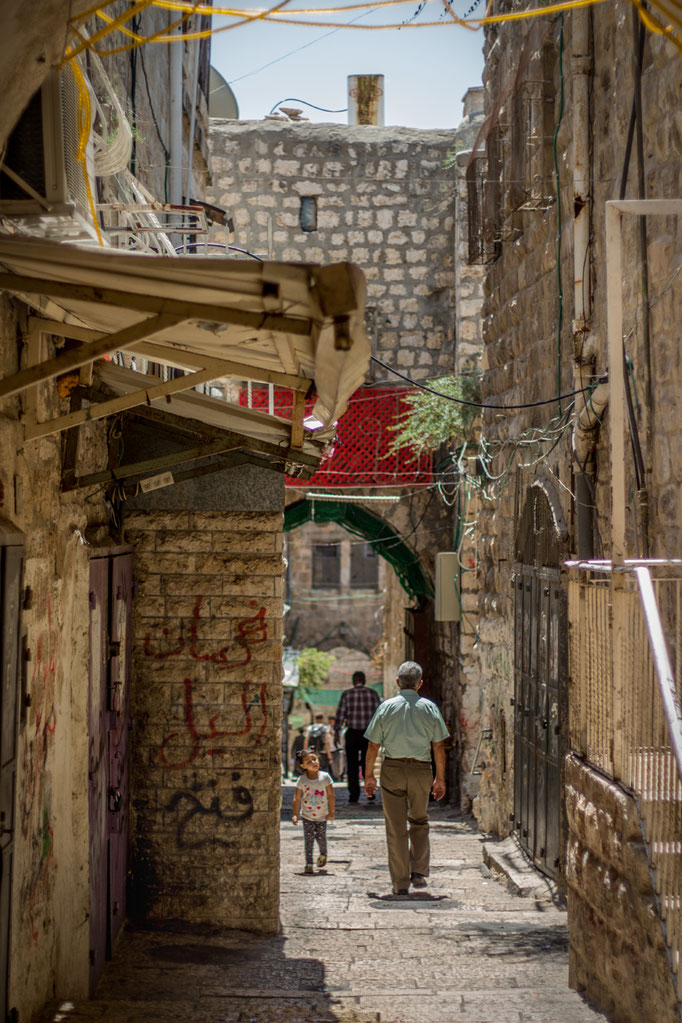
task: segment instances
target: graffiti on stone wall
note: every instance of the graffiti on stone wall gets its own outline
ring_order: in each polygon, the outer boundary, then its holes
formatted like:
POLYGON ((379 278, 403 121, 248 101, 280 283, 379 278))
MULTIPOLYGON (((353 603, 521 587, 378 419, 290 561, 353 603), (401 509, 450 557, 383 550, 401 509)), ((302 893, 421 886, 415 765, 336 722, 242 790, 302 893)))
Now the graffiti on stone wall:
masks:
MULTIPOLYGON (((199 650, 199 628, 201 620, 201 612, 202 596, 197 596, 193 611, 192 620, 187 637, 185 633, 184 621, 181 621, 178 636, 173 640, 169 640, 170 629, 164 628, 162 633, 169 649, 153 649, 151 635, 147 634, 144 640, 144 655, 157 660, 164 660, 185 654, 196 661, 218 662, 226 670, 247 665, 252 657, 251 647, 267 641, 267 626, 265 622, 265 608, 261 607, 253 616, 242 619, 237 624, 237 635, 235 640, 215 650, 199 650)), ((255 609, 258 605, 257 600, 249 601, 249 606, 255 609)))
POLYGON ((32 667, 28 692, 30 698, 28 722, 22 745, 22 771, 23 783, 18 790, 18 810, 22 836, 26 839, 29 857, 21 892, 21 901, 25 908, 33 941, 38 942, 41 907, 50 901, 51 867, 53 856, 53 832, 48 767, 49 751, 53 745, 56 728, 56 681, 58 666, 58 632, 53 624, 51 602, 49 596, 39 620, 46 622, 46 627, 39 632, 31 652, 32 667))
POLYGON ((192 785, 175 792, 165 809, 170 812, 177 811, 177 827, 176 834, 178 848, 197 849, 207 845, 227 850, 238 848, 234 828, 251 817, 254 811, 252 794, 245 786, 238 784, 241 777, 237 770, 231 774, 232 787, 221 795, 217 793, 217 780, 210 780, 206 786, 202 786, 195 774, 192 785))
POLYGON ((259 710, 260 723, 255 733, 254 746, 259 746, 267 724, 266 685, 262 684, 252 693, 253 684, 247 681, 241 685, 241 700, 242 714, 234 729, 218 728, 219 713, 212 716, 203 729, 197 724, 194 691, 196 682, 187 677, 184 681, 184 729, 165 736, 159 749, 159 758, 164 766, 175 767, 184 767, 193 763, 200 754, 206 757, 218 757, 226 755, 229 751, 225 739, 249 736, 254 732, 254 718, 259 710))
MULTIPOLYGON (((241 683, 241 716, 230 729, 220 722, 220 712, 214 714, 202 725, 199 721, 202 703, 196 692, 202 685, 195 679, 187 676, 183 681, 184 692, 183 707, 183 728, 172 732, 165 736, 159 748, 159 759, 164 766, 182 768, 194 763, 199 756, 211 758, 225 756, 229 750, 228 739, 252 737, 254 747, 259 745, 267 725, 266 684, 258 685, 249 680, 241 683)), ((160 661, 185 654, 195 660, 215 663, 222 673, 247 665, 252 657, 252 647, 265 642, 269 638, 264 609, 254 599, 248 603, 255 613, 237 622, 235 640, 214 650, 208 648, 207 642, 199 639, 202 597, 196 599, 189 635, 185 637, 182 622, 176 641, 166 650, 152 648, 151 637, 147 635, 144 642, 145 655, 160 661)), ((163 635, 168 638, 170 630, 164 628, 163 635)))
POLYGON ((47 628, 38 635, 34 651, 29 694, 32 713, 23 748, 23 773, 24 783, 21 788, 20 803, 22 835, 28 837, 32 824, 34 807, 42 802, 42 791, 45 781, 45 771, 49 749, 55 733, 56 723, 55 696, 57 665, 57 632, 53 629, 51 603, 48 596, 46 607, 47 628))

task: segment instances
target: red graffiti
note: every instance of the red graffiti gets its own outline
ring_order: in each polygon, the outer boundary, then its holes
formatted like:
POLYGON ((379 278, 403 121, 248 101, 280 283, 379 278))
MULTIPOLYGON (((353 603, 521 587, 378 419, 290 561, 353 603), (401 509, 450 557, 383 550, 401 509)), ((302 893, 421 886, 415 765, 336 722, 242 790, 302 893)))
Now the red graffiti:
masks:
POLYGON ((159 758, 162 764, 171 767, 185 767, 193 763, 200 754, 211 757, 224 756, 229 752, 223 745, 206 745, 217 740, 245 736, 251 733, 253 727, 252 708, 260 706, 262 714, 262 724, 253 746, 259 745, 267 724, 267 711, 265 697, 266 685, 262 684, 258 692, 249 700, 249 686, 253 684, 248 682, 242 683, 241 701, 243 713, 238 724, 242 726, 234 731, 219 729, 217 725, 219 713, 210 718, 207 729, 201 732, 198 728, 195 719, 193 680, 187 677, 184 681, 184 718, 186 733, 174 732, 165 737, 159 749, 159 758), (187 748, 187 736, 191 742, 191 752, 181 760, 175 759, 170 746, 180 741, 183 755, 187 748))
MULTIPOLYGON (((219 662, 227 669, 244 666, 250 662, 252 656, 251 647, 267 640, 267 626, 265 622, 265 608, 261 607, 254 616, 242 620, 237 623, 237 637, 234 644, 229 643, 215 651, 199 652, 197 648, 198 629, 201 618, 201 609, 202 597, 198 596, 195 601, 188 641, 184 634, 184 625, 182 621, 177 639, 177 646, 170 650, 164 651, 152 649, 150 633, 145 636, 144 645, 144 654, 157 660, 163 660, 181 655, 187 646, 188 654, 193 660, 219 662), (228 651, 235 646, 243 652, 231 660, 228 656, 228 651)), ((162 633, 166 638, 171 630, 165 627, 162 633)), ((258 606, 256 601, 250 601, 248 605, 254 608, 258 606)))
POLYGON ((21 804, 22 834, 27 837, 31 828, 30 820, 34 804, 42 798, 42 789, 50 739, 54 736, 56 727, 55 696, 57 665, 57 635, 52 626, 51 602, 48 596, 46 605, 47 631, 39 635, 36 644, 30 692, 32 703, 35 708, 35 726, 33 732, 24 745, 23 756, 23 766, 25 782, 21 804))

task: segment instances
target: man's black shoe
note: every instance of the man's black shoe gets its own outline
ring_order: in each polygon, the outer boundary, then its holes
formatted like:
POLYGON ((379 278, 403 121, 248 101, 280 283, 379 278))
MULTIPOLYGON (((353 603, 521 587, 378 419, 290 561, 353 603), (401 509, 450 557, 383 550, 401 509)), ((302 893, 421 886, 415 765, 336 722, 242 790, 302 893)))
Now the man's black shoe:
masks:
POLYGON ((411 875, 411 883, 414 888, 424 888, 428 886, 428 882, 426 877, 418 873, 413 872, 411 875))
POLYGON ((407 888, 398 888, 400 889, 393 888, 393 896, 408 896, 409 892, 407 888))
POLYGON ((349 798, 348 801, 349 804, 356 803, 358 803, 359 800, 356 798, 349 798))

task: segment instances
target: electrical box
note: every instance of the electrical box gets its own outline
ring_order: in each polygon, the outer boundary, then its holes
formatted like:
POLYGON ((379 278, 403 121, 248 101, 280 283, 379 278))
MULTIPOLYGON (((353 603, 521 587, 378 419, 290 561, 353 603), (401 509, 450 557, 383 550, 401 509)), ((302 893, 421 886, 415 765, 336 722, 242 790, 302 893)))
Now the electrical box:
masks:
POLYGON ((459 593, 460 568, 457 553, 453 551, 436 553, 435 606, 435 621, 460 621, 461 613, 461 607, 459 593))

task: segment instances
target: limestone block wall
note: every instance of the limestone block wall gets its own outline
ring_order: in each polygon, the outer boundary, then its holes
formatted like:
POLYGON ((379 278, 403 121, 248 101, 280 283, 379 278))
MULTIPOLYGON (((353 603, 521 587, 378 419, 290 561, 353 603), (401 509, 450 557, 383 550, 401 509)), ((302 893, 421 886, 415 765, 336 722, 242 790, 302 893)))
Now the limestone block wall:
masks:
POLYGON ((583 993, 589 1001, 616 1023, 639 1023, 643 1020, 677 1023, 679 1017, 635 803, 623 790, 574 756, 568 756, 566 764, 566 801, 569 831, 566 866, 570 946, 570 985, 583 993))
MULTIPOLYGON (((573 86, 568 58, 572 52, 571 21, 563 25, 564 70, 559 60, 559 26, 549 27, 543 41, 551 58, 536 77, 532 60, 527 77, 546 80, 547 100, 557 138, 559 194, 551 167, 546 180, 547 209, 512 210, 510 198, 509 132, 511 100, 500 111, 502 178, 500 197, 499 254, 486 268, 483 334, 483 395, 489 403, 509 406, 540 401, 570 390, 607 371, 605 202, 617 196, 623 164, 633 90, 631 62, 615 59, 624 32, 631 33, 631 12, 624 3, 592 14, 590 149, 592 213, 591 251, 585 279, 593 300, 589 336, 574 335, 573 198, 573 86), (562 76, 564 91, 564 113, 559 119, 562 76), (561 239, 558 232, 557 202, 562 212, 561 239)), ((529 485, 539 478, 549 487, 567 530, 565 557, 575 551, 574 467, 570 451, 570 415, 565 435, 550 452, 551 442, 522 457, 513 447, 531 428, 542 432, 558 421, 559 407, 557 403, 525 409, 484 412, 481 430, 489 445, 501 445, 490 465, 491 475, 504 475, 500 482, 486 487, 488 496, 478 517, 478 575, 480 590, 481 672, 486 681, 482 698, 482 718, 495 730, 476 811, 482 826, 506 834, 514 801, 509 769, 504 783, 503 749, 509 766, 513 678, 513 604, 511 578, 515 556, 515 536, 529 485)), ((647 224, 653 351, 648 367, 642 334, 641 276, 635 221, 624 223, 623 303, 626 344, 640 398, 637 418, 644 451, 651 507, 649 537, 651 555, 672 556, 679 546, 682 452, 674 440, 682 379, 679 364, 670 354, 676 347, 682 287, 682 236, 679 217, 650 217, 647 224), (651 382, 652 410, 647 411, 647 380, 651 382)), ((680 139, 676 116, 682 84, 677 50, 669 43, 647 33, 643 77, 645 175, 647 197, 680 195, 680 139)), ((608 407, 595 437, 595 557, 610 555, 611 481, 608 407)), ((522 41, 505 27, 489 31, 486 46, 486 107, 489 111, 517 66, 522 41)), ((628 502, 629 555, 641 553, 636 500, 628 502)), ((635 196, 637 167, 633 152, 626 195, 635 196)), ((625 465, 628 495, 635 490, 629 447, 625 465)), ((564 400, 560 410, 566 414, 570 403, 564 400)))
MULTIPOLYGON (((454 167, 444 164, 455 143, 455 131, 422 131, 398 127, 347 126, 268 121, 238 122, 211 120, 213 184, 212 200, 228 209, 235 220, 234 244, 264 257, 291 261, 330 262, 349 260, 359 264, 367 278, 367 326, 375 355, 418 380, 452 372, 455 346, 454 331, 454 167), (309 197, 317 203, 317 230, 305 233, 300 227, 301 197, 309 197)), ((375 368, 376 380, 394 379, 375 368)), ((216 240, 228 241, 223 234, 217 233, 216 240)))
MULTIPOLYGON (((24 534, 25 564, 20 615, 23 681, 19 680, 17 696, 18 734, 14 822, 6 817, 5 826, 14 828, 13 876, 2 874, 3 898, 10 900, 10 935, 9 1009, 16 1009, 21 1020, 30 1019, 50 997, 85 998, 88 992, 89 950, 88 780, 89 558, 98 537, 106 532, 107 513, 99 495, 87 502, 80 493, 61 494, 61 441, 58 436, 24 443, 21 417, 27 406, 26 394, 0 400, 0 516, 4 530, 10 526, 24 534)), ((0 378, 19 370, 20 340, 26 336, 29 310, 23 303, 0 297, 0 378)), ((99 423, 87 426, 77 471, 90 472, 101 467, 105 435, 99 423)), ((41 418, 68 410, 52 384, 40 387, 36 405, 41 418)), ((54 355, 52 340, 45 339, 42 357, 54 355)), ((5 729, 13 724, 3 716, 5 729)))
POLYGON ((136 547, 135 573, 138 584, 134 619, 133 722, 132 831, 135 835, 131 915, 160 920, 270 932, 278 929, 282 614, 282 514, 164 511, 130 511, 126 520, 127 534, 136 547))

